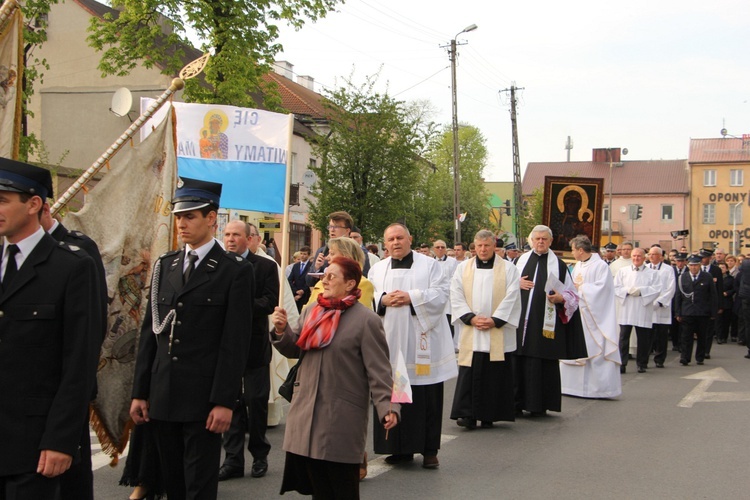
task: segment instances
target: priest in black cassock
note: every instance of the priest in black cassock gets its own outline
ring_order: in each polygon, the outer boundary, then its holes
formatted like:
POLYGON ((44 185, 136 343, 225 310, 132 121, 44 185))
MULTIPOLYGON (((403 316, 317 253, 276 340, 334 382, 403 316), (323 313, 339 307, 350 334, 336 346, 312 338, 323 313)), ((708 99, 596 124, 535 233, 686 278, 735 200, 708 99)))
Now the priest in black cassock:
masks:
POLYGON ((539 225, 534 227, 529 237, 529 241, 532 251, 520 256, 517 266, 521 273, 520 285, 522 306, 520 324, 517 330, 517 351, 514 357, 516 392, 516 412, 529 411, 533 416, 544 415, 547 410, 561 412, 561 383, 559 367, 559 359, 575 359, 587 357, 585 339, 578 310, 578 296, 565 263, 549 250, 553 236, 550 227, 539 225))
POLYGON ((516 332, 521 312, 519 270, 509 261, 496 257, 494 251, 496 244, 493 232, 481 229, 475 236, 474 241, 477 256, 460 263, 451 280, 451 302, 456 332, 460 334, 459 349, 459 372, 450 419, 456 419, 459 426, 474 430, 479 419, 483 428, 491 427, 494 421, 514 421, 514 389, 511 353, 516 350, 516 332))

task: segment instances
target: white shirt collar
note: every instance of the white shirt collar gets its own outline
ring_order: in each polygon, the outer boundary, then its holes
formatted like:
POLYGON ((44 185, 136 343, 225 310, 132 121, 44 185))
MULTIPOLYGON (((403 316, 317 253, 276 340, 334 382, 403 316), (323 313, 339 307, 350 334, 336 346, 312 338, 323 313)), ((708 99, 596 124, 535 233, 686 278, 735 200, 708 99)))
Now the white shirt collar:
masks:
POLYGON ((50 234, 52 234, 57 228, 60 224, 56 219, 52 219, 53 221, 53 223, 49 230, 47 232, 50 234))
MULTIPOLYGON (((46 231, 40 226, 34 233, 22 240, 16 243, 19 249, 19 251, 16 256, 17 269, 20 269, 23 263, 36 246, 44 236, 46 231)), ((4 236, 3 241, 4 246, 2 259, 3 265, 3 273, 7 263, 8 249, 9 243, 4 236)))
MULTIPOLYGON (((201 246, 193 249, 190 245, 186 244, 186 252, 194 251, 198 255, 198 259, 195 263, 195 269, 200 264, 216 243, 215 239, 211 239, 210 241, 205 244, 201 246)), ((183 271, 188 267, 189 262, 187 258, 184 258, 183 271)))

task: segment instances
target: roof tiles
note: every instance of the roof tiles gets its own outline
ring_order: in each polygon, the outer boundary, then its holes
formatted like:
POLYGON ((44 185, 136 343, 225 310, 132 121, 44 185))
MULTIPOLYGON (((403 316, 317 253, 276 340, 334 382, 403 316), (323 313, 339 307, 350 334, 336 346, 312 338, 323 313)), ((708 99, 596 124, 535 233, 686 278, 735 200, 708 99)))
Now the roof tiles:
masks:
MULTIPOLYGON (((687 195, 689 191, 688 167, 686 160, 651 160, 647 161, 628 161, 622 162, 622 166, 613 166, 612 174, 613 194, 617 195, 652 194, 680 194, 687 195)), ((600 178, 604 179, 604 192, 609 193, 610 166, 608 162, 578 161, 580 162, 539 162, 529 163, 524 174, 522 184, 523 195, 531 195, 537 187, 544 187, 544 176, 600 178)))

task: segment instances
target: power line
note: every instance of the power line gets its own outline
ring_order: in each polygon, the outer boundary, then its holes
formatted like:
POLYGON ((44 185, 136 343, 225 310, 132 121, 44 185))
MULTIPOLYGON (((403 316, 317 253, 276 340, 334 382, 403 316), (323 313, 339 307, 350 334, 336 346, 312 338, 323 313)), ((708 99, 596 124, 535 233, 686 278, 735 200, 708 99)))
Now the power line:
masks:
POLYGON ((421 81, 397 93, 392 95, 392 97, 395 97, 416 87, 429 80, 440 73, 450 68, 450 66, 446 66, 421 81))

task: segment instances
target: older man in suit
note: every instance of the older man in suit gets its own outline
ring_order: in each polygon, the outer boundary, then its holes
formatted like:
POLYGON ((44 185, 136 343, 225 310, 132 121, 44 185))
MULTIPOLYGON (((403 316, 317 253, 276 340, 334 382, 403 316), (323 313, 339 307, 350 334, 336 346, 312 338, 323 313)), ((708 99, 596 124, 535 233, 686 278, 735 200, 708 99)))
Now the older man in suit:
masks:
POLYGON ((228 250, 236 253, 253 263, 256 294, 253 305, 253 323, 250 330, 250 346, 238 406, 235 410, 230 428, 223 436, 223 443, 226 454, 224 462, 219 471, 219 481, 244 476, 244 454, 245 430, 249 435, 248 449, 253 456, 252 477, 261 477, 266 474, 268 467, 267 457, 272 446, 266 437, 270 383, 269 365, 271 358, 271 347, 269 334, 268 315, 272 313, 279 300, 279 277, 278 266, 271 260, 254 254, 250 249, 251 242, 260 243, 260 236, 256 227, 245 222, 233 221, 226 225, 224 232, 224 246, 228 250))
POLYGON ((149 421, 154 424, 166 491, 169 498, 190 499, 216 499, 218 490, 218 474, 221 455, 221 434, 229 428, 247 359, 250 337, 247 330, 252 323, 254 290, 253 266, 239 255, 225 251, 213 237, 221 190, 220 184, 182 178, 175 193, 173 213, 180 238, 186 245, 185 249, 165 254, 157 260, 149 303, 142 328, 136 365, 130 414, 137 425, 149 421))
POLYGON ((60 476, 80 459, 80 441, 93 385, 101 338, 102 323, 97 294, 96 270, 93 260, 80 248, 56 241, 40 226, 40 216, 44 202, 52 190, 49 171, 0 157, 0 235, 2 239, 2 291, 0 295, 0 389, 3 399, 0 412, 0 498, 10 500, 60 499, 60 476))

